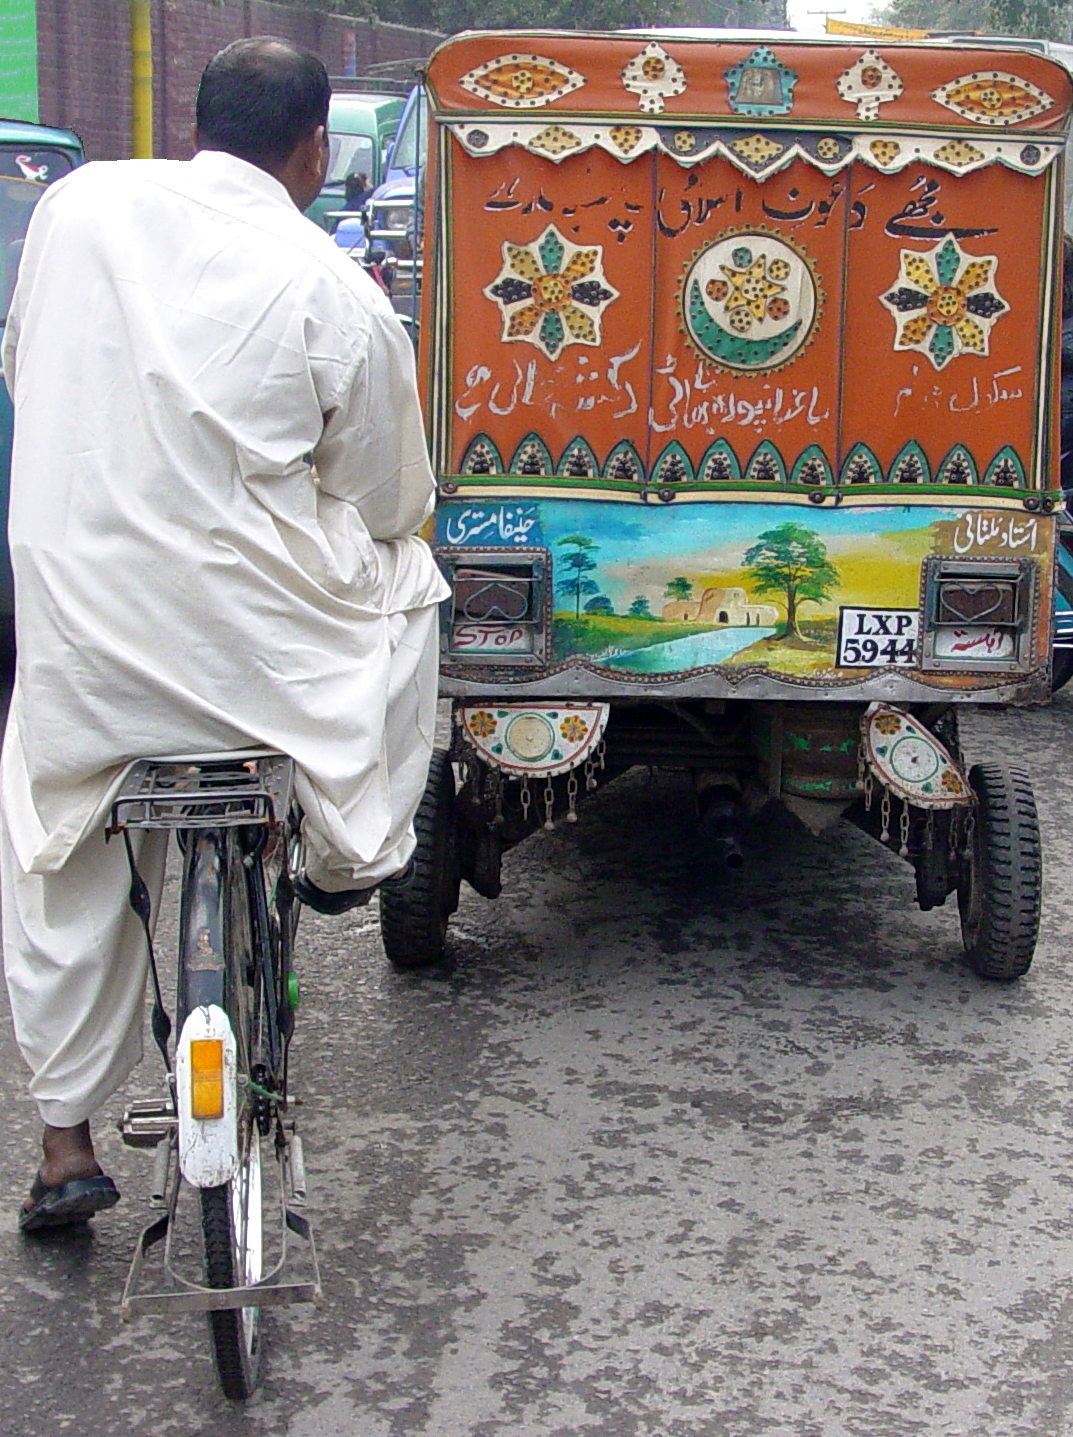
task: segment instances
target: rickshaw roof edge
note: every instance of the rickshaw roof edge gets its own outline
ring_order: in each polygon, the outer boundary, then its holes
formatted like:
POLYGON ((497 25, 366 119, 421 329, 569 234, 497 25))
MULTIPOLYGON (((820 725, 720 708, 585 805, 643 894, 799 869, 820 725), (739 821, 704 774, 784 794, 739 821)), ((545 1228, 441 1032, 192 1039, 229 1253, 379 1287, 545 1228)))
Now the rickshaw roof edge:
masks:
POLYGON ((672 30, 572 31, 534 29, 522 31, 466 31, 447 39, 430 55, 425 78, 434 115, 486 115, 489 121, 564 116, 624 121, 659 116, 648 123, 668 125, 699 118, 730 124, 821 124, 868 131, 956 129, 996 139, 1035 133, 1065 134, 1073 104, 1073 80, 1063 60, 1034 46, 944 39, 883 41, 843 36, 802 36, 793 32, 672 30))

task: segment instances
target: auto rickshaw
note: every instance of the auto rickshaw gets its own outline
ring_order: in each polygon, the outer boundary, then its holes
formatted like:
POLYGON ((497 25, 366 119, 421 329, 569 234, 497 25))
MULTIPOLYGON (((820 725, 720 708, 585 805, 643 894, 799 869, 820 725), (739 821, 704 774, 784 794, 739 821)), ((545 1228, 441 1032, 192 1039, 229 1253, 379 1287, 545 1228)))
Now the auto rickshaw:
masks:
POLYGON ((1059 483, 1057 411, 1063 152, 1072 101, 1069 73, 1042 54, 984 42, 932 44, 702 34, 501 32, 456 36, 431 56, 426 79, 430 120, 420 367, 440 499, 428 534, 452 590, 442 618, 441 692, 454 698, 451 749, 436 753, 420 812, 414 881, 380 901, 387 957, 401 969, 439 962, 462 878, 488 899, 499 894, 501 855, 540 826, 574 820, 584 795, 638 763, 690 772, 702 837, 715 862, 739 865, 742 826, 765 804, 779 800, 817 833, 844 815, 912 865, 921 909, 957 896, 967 963, 985 979, 1017 979, 1032 963, 1040 909, 1040 832, 1026 775, 987 761, 965 769, 956 720, 964 704, 1027 705, 1048 699, 1059 483))

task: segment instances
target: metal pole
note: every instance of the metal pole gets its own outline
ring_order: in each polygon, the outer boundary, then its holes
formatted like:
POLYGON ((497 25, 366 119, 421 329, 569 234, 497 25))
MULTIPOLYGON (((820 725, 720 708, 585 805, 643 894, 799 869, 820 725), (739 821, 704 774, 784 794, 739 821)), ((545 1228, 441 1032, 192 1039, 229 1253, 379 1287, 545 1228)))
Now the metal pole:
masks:
POLYGON ((153 68, 151 0, 130 0, 132 135, 132 157, 138 159, 151 159, 154 153, 153 134, 153 68))
POLYGON ((419 266, 423 280, 424 200, 424 176, 421 161, 421 148, 422 136, 428 123, 429 114, 423 76, 419 80, 420 89, 417 102, 418 114, 418 131, 415 156, 413 219, 414 233, 412 252, 411 311, 410 337, 416 349, 418 341, 418 322, 420 311, 418 287, 419 266))

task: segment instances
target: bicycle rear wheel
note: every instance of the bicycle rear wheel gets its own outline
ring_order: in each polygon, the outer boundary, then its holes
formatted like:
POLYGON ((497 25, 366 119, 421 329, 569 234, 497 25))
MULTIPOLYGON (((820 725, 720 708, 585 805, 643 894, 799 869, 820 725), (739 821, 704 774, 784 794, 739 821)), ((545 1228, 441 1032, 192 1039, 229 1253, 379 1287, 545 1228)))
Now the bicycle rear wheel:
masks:
MULTIPOLYGON (((196 831, 187 846, 182 922, 179 1013, 184 1016, 199 1004, 217 1004, 228 1017, 237 1046, 239 1163, 233 1178, 222 1185, 199 1189, 206 1286, 221 1289, 255 1284, 263 1275, 264 1225, 261 1139, 268 1126, 250 1081, 262 1085, 267 1071, 275 1066, 269 1049, 269 1005, 264 984, 265 956, 273 972, 261 864, 238 829, 196 831)), ((232 1401, 246 1401, 257 1387, 261 1351, 261 1309, 248 1307, 209 1312, 208 1321, 213 1357, 222 1391, 232 1401)))
MULTIPOLYGON (((209 1287, 226 1288, 258 1282, 263 1271, 263 1223, 259 1133, 253 1124, 249 1149, 243 1156, 238 1175, 227 1184, 200 1190, 206 1280, 209 1287)), ((215 1365, 223 1394, 233 1401, 245 1401, 252 1395, 258 1383, 261 1346, 261 1309, 246 1307, 207 1314, 215 1365)))

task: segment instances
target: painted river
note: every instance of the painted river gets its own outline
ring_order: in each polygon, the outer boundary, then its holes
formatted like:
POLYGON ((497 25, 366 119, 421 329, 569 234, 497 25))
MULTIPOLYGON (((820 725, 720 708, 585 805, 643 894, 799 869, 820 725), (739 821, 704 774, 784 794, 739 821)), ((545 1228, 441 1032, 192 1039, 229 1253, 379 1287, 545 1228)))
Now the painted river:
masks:
POLYGON ((668 673, 719 664, 742 649, 773 634, 776 629, 769 627, 732 627, 691 635, 672 641, 616 655, 601 661, 607 666, 642 673, 668 673))

